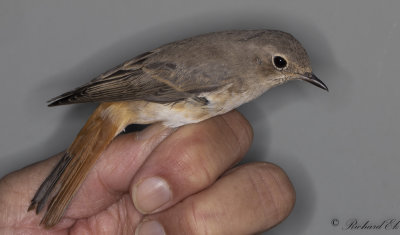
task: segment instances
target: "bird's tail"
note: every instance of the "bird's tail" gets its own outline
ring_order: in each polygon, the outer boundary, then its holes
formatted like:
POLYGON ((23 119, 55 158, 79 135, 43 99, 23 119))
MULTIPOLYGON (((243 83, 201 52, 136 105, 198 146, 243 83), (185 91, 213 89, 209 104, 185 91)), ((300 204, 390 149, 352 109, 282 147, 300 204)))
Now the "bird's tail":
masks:
POLYGON ((41 223, 46 227, 52 227, 60 221, 69 203, 74 195, 77 191, 87 175, 89 171, 101 154, 116 135, 125 127, 123 122, 117 122, 104 113, 111 104, 107 103, 102 103, 95 111, 81 130, 72 144, 67 150, 62 158, 39 188, 32 200, 30 205, 28 211, 36 208, 36 213, 39 213, 44 207, 50 195, 54 195, 49 204, 41 223))

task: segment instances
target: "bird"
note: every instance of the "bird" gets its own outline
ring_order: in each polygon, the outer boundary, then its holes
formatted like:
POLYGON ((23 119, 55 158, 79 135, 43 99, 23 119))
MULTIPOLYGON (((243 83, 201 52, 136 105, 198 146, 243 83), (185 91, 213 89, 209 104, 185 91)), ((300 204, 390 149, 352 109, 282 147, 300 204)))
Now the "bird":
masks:
POLYGON ((271 88, 291 80, 302 80, 328 91, 328 87, 313 73, 307 52, 298 40, 290 34, 279 30, 259 29, 255 30, 229 30, 204 34, 169 43, 139 55, 102 74, 80 87, 49 100, 48 107, 80 103, 100 103, 49 175, 40 186, 31 200, 28 211, 33 210, 38 214, 47 204, 47 208, 40 223, 47 228, 55 226, 61 219, 69 204, 92 167, 111 141, 130 124, 148 124, 159 122, 168 127, 174 128, 185 125, 200 122, 214 116, 223 114, 258 97, 271 88))

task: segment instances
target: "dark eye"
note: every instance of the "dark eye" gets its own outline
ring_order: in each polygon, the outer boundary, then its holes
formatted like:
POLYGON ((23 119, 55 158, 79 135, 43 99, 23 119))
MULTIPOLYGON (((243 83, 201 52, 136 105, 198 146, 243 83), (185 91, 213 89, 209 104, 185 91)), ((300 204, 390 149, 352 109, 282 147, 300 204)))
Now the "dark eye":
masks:
POLYGON ((273 62, 276 67, 276 68, 281 69, 285 68, 287 66, 287 62, 283 57, 279 56, 275 56, 273 59, 273 62))

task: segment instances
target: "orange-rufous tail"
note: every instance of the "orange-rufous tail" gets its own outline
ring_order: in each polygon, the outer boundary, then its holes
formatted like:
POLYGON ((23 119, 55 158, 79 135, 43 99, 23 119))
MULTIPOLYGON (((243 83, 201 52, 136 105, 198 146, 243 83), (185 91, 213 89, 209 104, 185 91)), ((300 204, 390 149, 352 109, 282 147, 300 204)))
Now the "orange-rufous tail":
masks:
POLYGON ((81 185, 92 167, 101 154, 116 135, 118 135, 129 123, 124 118, 124 111, 120 114, 116 113, 112 113, 112 110, 118 109, 121 103, 103 103, 96 109, 79 133, 73 143, 67 150, 62 158, 42 184, 36 193, 30 204, 28 211, 36 208, 36 213, 39 213, 44 207, 50 195, 54 195, 50 202, 41 222, 46 227, 52 227, 60 221, 70 201, 81 185))

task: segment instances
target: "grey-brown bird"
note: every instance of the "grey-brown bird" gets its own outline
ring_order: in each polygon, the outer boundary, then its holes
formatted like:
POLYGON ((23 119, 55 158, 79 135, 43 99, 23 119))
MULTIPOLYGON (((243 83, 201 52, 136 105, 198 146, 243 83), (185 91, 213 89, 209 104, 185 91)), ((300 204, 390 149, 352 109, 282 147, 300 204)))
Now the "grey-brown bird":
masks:
POLYGON ((196 123, 217 115, 225 113, 259 96, 270 88, 291 80, 304 80, 328 91, 327 86, 312 73, 309 58, 304 48, 294 37, 287 33, 275 30, 234 30, 206 34, 171 43, 140 55, 102 74, 85 85, 50 100, 49 106, 53 106, 77 103, 96 102, 101 103, 88 120, 62 158, 34 195, 28 210, 36 209, 37 214, 44 208, 50 196, 52 197, 41 223, 48 227, 52 227, 60 221, 70 201, 81 185, 92 166, 114 137, 120 133, 129 124, 145 124, 160 122, 169 127, 176 127, 187 124, 196 123))

